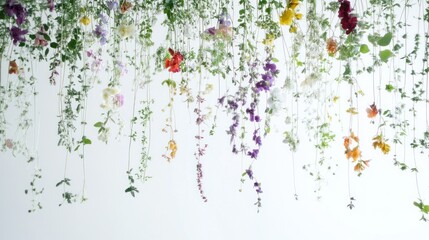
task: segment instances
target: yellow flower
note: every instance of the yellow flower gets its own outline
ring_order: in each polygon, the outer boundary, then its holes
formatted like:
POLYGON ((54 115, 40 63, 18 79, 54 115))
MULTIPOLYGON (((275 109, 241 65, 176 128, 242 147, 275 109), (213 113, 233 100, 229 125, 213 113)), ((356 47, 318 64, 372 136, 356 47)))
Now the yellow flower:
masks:
POLYGON ((297 20, 301 20, 303 16, 303 14, 301 13, 296 13, 295 16, 297 20))
POLYGON ((297 28, 296 25, 292 25, 289 30, 290 33, 296 33, 297 32, 297 28))
POLYGON ((174 140, 170 140, 168 144, 169 146, 168 148, 171 150, 170 155, 171 159, 174 159, 177 151, 177 145, 175 141, 174 140))
POLYGON ((294 15, 294 10, 291 8, 287 8, 282 14, 280 17, 280 24, 283 25, 291 25, 295 14, 294 15))
POLYGON ((84 16, 80 19, 80 23, 81 23, 86 26, 88 26, 89 25, 91 21, 89 17, 85 15, 86 16, 84 16))
POLYGON ((299 5, 300 1, 298 0, 290 0, 289 5, 288 4, 289 8, 292 8, 290 9, 295 10, 295 8, 299 5))
POLYGON ((383 153, 384 154, 388 154, 390 151, 390 145, 386 143, 386 140, 384 140, 381 134, 373 138, 373 142, 374 141, 372 145, 373 145, 374 149, 379 148, 383 153))
POLYGON ((264 45, 271 46, 273 45, 274 38, 273 37, 271 34, 266 34, 266 36, 264 40, 262 42, 264 45))

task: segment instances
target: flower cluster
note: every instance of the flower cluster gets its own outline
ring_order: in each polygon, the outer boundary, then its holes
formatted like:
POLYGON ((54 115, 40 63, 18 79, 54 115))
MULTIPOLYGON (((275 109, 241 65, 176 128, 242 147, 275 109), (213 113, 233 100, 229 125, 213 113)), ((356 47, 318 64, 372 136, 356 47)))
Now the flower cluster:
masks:
POLYGON ((256 83, 256 91, 259 92, 264 91, 266 92, 270 90, 271 86, 273 86, 274 82, 274 78, 276 77, 279 72, 276 67, 276 65, 269 60, 268 59, 264 67, 265 72, 266 73, 262 74, 262 80, 256 83))
POLYGON ((232 21, 230 17, 226 12, 222 12, 218 19, 218 27, 213 27, 206 29, 204 33, 207 38, 212 39, 221 38, 219 39, 224 39, 228 40, 232 38, 232 32, 233 34, 232 27, 232 21))
POLYGON ((353 14, 351 14, 352 9, 348 0, 337 0, 340 4, 339 10, 338 12, 338 16, 341 20, 341 25, 344 30, 345 30, 347 35, 354 31, 357 25, 357 17, 353 14))
POLYGON ((359 139, 353 132, 349 135, 351 136, 344 137, 344 143, 346 158, 352 160, 352 162, 356 162, 355 167, 354 165, 354 170, 360 174, 365 168, 369 166, 369 160, 362 160, 361 157, 361 152, 359 148, 359 139))
POLYGON ((290 32, 294 33, 297 31, 297 27, 295 23, 292 21, 296 18, 298 20, 302 19, 303 15, 302 13, 297 13, 296 10, 300 2, 299 0, 290 0, 286 8, 280 17, 280 24, 282 25, 286 25, 291 26, 289 30, 290 32))
POLYGON ((3 6, 5 13, 10 17, 15 17, 17 26, 13 26, 9 29, 10 35, 13 41, 14 45, 15 45, 19 42, 25 42, 25 38, 24 35, 28 33, 28 30, 24 30, 19 27, 25 22, 27 15, 27 11, 21 3, 19 3, 15 0, 7 0, 5 4, 3 6))
POLYGON ((93 33, 96 37, 100 39, 100 44, 103 45, 107 42, 108 28, 108 18, 106 15, 102 14, 99 15, 100 20, 98 24, 97 24, 93 33))
POLYGON ((390 151, 390 145, 385 142, 387 141, 383 138, 382 134, 380 134, 378 135, 371 140, 373 140, 373 144, 374 149, 379 148, 383 153, 384 154, 388 154, 390 151))
POLYGON ((123 106, 124 102, 124 97, 117 88, 113 88, 109 87, 103 90, 103 102, 101 105, 102 108, 108 110, 113 110, 123 106))
POLYGON ((10 17, 15 17, 16 19, 16 24, 19 26, 23 24, 26 19, 27 15, 27 11, 23 6, 23 5, 19 3, 15 0, 7 0, 3 7, 6 14, 10 17))
POLYGON ((174 72, 172 73, 180 72, 180 64, 183 60, 183 57, 179 51, 176 51, 176 53, 173 49, 169 48, 169 52, 170 56, 165 59, 165 68, 168 69, 169 72, 174 72))

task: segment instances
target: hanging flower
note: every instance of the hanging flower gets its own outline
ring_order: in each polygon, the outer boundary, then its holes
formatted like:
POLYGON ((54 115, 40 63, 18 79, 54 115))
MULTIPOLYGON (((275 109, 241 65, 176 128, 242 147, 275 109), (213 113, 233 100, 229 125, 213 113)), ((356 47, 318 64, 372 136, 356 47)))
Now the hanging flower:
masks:
POLYGON ((12 149, 14 146, 13 141, 10 139, 5 139, 5 144, 4 142, 5 146, 9 149, 12 149))
POLYGON ((15 0, 7 0, 5 4, 3 6, 5 13, 10 17, 16 17, 16 23, 19 27, 24 22, 27 15, 27 11, 23 6, 23 5, 19 3, 15 0))
POLYGON ((280 24, 283 25, 291 25, 293 20, 294 15, 294 11, 290 8, 286 8, 288 9, 285 9, 280 17, 280 24))
POLYGON ((372 118, 376 117, 379 112, 379 111, 376 106, 374 102, 371 106, 370 104, 370 107, 366 109, 367 115, 368 113, 368 118, 372 118))
POLYGON ((176 143, 173 139, 168 142, 168 146, 166 147, 167 151, 169 151, 171 152, 167 155, 163 155, 163 157, 167 159, 169 161, 170 161, 175 158, 177 151, 177 145, 176 143))
POLYGON ((102 108, 108 110, 114 110, 118 108, 123 106, 124 102, 124 97, 121 93, 120 95, 119 89, 110 87, 103 89, 103 102, 101 105, 102 108))
POLYGON ((390 145, 385 142, 387 141, 383 138, 382 134, 380 134, 378 135, 371 140, 373 140, 373 144, 374 149, 379 148, 383 153, 384 154, 388 154, 390 151, 390 145))
POLYGON ((299 0, 290 0, 287 6, 280 17, 280 25, 285 25, 292 26, 289 28, 289 32, 294 33, 296 33, 298 28, 296 24, 294 24, 293 20, 296 18, 298 20, 302 19, 303 15, 302 13, 298 13, 295 11, 298 6, 300 2, 299 0))
POLYGON ((347 35, 354 31, 357 25, 357 18, 355 15, 351 14, 352 9, 348 0, 337 0, 340 4, 339 10, 338 12, 338 16, 341 20, 341 25, 344 30, 345 30, 347 35))
POLYGON ((54 0, 47 0, 50 12, 52 12, 56 9, 55 8, 54 0))
POLYGON ((169 72, 174 72, 172 73, 179 72, 180 72, 180 64, 183 60, 183 57, 179 51, 176 52, 170 48, 168 49, 169 53, 171 56, 171 58, 167 57, 165 60, 165 68, 168 69, 169 72))
POLYGON ((17 64, 15 60, 11 61, 9 63, 9 74, 17 74, 19 73, 19 69, 17 64))
POLYGON ((14 26, 10 29, 10 35, 13 40, 13 44, 15 45, 19 42, 25 42, 26 39, 25 39, 24 35, 28 33, 28 30, 23 30, 18 27, 14 26))
POLYGON ((82 17, 79 22, 84 25, 87 26, 89 25, 91 21, 89 17, 85 15, 85 16, 82 17))
POLYGON ((333 38, 329 38, 327 41, 327 43, 326 47, 327 51, 330 56, 334 56, 337 51, 337 43, 333 38))
POLYGON ((117 7, 118 9, 119 3, 116 1, 107 1, 106 4, 109 10, 114 11, 116 11, 117 7))
POLYGON ((121 13, 123 14, 130 10, 133 6, 132 3, 125 0, 121 5, 120 8, 121 13))
POLYGON ((119 36, 122 38, 128 38, 133 37, 135 32, 135 28, 134 25, 122 23, 119 27, 118 30, 119 36))
POLYGON ((361 156, 361 152, 359 149, 359 139, 353 132, 349 135, 351 136, 344 137, 344 141, 343 146, 344 144, 346 157, 348 159, 352 158, 353 160, 351 161, 355 161, 358 160, 361 156))
POLYGON ((46 40, 44 36, 45 32, 42 26, 41 30, 36 33, 35 36, 34 46, 40 46, 44 47, 48 45, 48 41, 46 40))
POLYGON ((369 167, 369 161, 371 160, 359 160, 355 166, 354 167, 354 171, 361 173, 364 169, 365 170, 366 167, 369 167))
POLYGON ((108 22, 107 16, 103 14, 101 14, 99 15, 100 19, 99 23, 97 24, 93 33, 97 38, 100 38, 100 44, 103 45, 107 42, 108 28, 107 24, 108 22))

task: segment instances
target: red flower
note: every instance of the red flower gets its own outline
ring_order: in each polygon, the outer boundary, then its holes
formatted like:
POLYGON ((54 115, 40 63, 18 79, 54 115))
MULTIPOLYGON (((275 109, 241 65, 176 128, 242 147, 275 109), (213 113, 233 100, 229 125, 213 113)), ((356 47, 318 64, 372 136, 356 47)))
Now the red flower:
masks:
POLYGON ((183 57, 180 52, 176 52, 170 48, 169 47, 169 52, 171 56, 171 58, 168 58, 168 56, 165 60, 165 68, 167 68, 169 72, 174 72, 172 73, 179 72, 180 72, 180 63, 182 62, 183 58, 183 57))
POLYGON ((350 14, 352 10, 350 6, 350 2, 347 0, 337 0, 340 4, 339 10, 338 12, 338 16, 341 20, 341 25, 344 30, 345 30, 347 35, 354 31, 357 25, 357 18, 354 14, 350 14))

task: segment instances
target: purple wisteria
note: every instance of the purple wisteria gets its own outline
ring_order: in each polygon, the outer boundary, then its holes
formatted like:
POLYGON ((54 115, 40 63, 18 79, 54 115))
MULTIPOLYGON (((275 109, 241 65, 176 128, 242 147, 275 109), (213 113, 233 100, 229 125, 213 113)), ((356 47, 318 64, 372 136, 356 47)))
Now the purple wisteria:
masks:
POLYGON ((10 35, 13 41, 14 46, 15 45, 19 42, 25 42, 26 39, 25 39, 24 35, 28 33, 28 30, 24 30, 19 28, 20 27, 13 26, 10 30, 10 35))
POLYGON ((263 79, 255 84, 256 90, 258 92, 265 91, 265 92, 269 91, 272 86, 273 86, 275 77, 276 77, 279 71, 277 69, 275 64, 273 63, 268 59, 264 67, 264 69, 265 73, 261 75, 263 79))
POLYGON ((103 45, 107 43, 108 27, 107 22, 108 24, 108 18, 106 15, 102 14, 99 15, 100 20, 98 24, 97 24, 93 33, 96 37, 100 39, 100 44, 103 45))
POLYGON ((25 21, 27 16, 27 12, 26 10, 21 3, 19 3, 15 0, 7 0, 3 7, 6 14, 10 17, 16 17, 16 23, 18 26, 22 25, 25 21))

